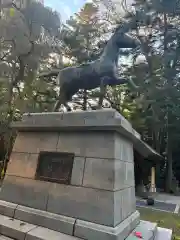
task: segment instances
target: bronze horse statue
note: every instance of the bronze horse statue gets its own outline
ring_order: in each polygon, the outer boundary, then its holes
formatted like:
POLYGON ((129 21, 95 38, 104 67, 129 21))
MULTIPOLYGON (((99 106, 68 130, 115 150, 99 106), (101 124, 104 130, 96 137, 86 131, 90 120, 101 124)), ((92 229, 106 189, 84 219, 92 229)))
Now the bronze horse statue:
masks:
POLYGON ((118 69, 117 67, 119 55, 119 48, 136 48, 140 46, 140 42, 137 40, 127 35, 124 31, 128 31, 128 27, 119 26, 115 31, 110 39, 107 43, 102 54, 99 59, 96 60, 89 63, 78 66, 68 67, 58 71, 59 70, 52 71, 47 74, 42 74, 43 77, 48 76, 57 76, 57 81, 60 88, 58 99, 54 107, 53 111, 58 111, 58 110, 62 104, 66 107, 68 111, 72 111, 68 105, 67 102, 71 100, 73 95, 77 93, 80 89, 89 90, 94 89, 100 86, 100 93, 99 102, 98 106, 101 107, 106 91, 106 86, 110 86, 124 84, 130 82, 135 88, 136 86, 131 79, 127 80, 127 79, 118 77, 118 69))

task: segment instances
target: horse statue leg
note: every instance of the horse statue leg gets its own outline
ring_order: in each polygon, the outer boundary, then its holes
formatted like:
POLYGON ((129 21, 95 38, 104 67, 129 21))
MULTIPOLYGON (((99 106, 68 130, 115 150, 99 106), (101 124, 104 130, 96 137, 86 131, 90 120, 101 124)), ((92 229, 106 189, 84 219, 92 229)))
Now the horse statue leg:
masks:
POLYGON ((88 90, 84 89, 83 94, 83 111, 86 111, 87 109, 87 91, 88 90))
POLYGON ((53 108, 53 112, 57 112, 59 109, 61 105, 61 101, 62 100, 58 99, 55 104, 53 108))
POLYGON ((103 77, 102 79, 101 77, 100 88, 100 94, 99 98, 98 107, 99 109, 102 108, 103 100, 105 96, 106 92, 107 86, 106 82, 108 77, 103 77))
POLYGON ((71 109, 69 105, 68 105, 62 92, 60 92, 60 94, 54 106, 53 111, 53 112, 57 112, 62 104, 63 105, 66 107, 66 108, 68 112, 72 110, 71 109))
POLYGON ((100 94, 98 106, 99 109, 102 108, 103 100, 105 96, 107 87, 107 85, 112 86, 125 84, 129 83, 134 89, 139 89, 139 86, 136 85, 132 79, 131 77, 130 79, 124 78, 111 78, 107 76, 106 76, 102 78, 101 77, 100 88, 100 94))

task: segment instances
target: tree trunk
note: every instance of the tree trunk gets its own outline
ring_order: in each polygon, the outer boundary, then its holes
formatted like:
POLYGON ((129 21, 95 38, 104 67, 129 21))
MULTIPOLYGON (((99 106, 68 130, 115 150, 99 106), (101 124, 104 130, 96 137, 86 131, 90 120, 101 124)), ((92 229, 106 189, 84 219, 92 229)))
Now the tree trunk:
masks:
POLYGON ((172 164, 172 142, 170 137, 168 135, 167 144, 167 159, 166 174, 166 190, 168 193, 171 192, 172 180, 173 175, 172 164))
MULTIPOLYGON (((166 125, 167 133, 167 148, 166 153, 167 158, 166 175, 166 190, 167 192, 171 192, 172 182, 173 173, 172 166, 172 139, 170 131, 170 118, 171 120, 170 114, 169 107, 167 107, 167 127, 166 125)), ((168 26, 168 22, 167 15, 165 12, 163 16, 164 20, 164 54, 167 50, 168 52, 168 44, 167 40, 168 26)), ((168 87, 172 88, 172 80, 170 79, 169 72, 166 71, 165 78, 166 76, 168 87)), ((168 68, 169 68, 169 65, 166 65, 163 67, 168 68)))

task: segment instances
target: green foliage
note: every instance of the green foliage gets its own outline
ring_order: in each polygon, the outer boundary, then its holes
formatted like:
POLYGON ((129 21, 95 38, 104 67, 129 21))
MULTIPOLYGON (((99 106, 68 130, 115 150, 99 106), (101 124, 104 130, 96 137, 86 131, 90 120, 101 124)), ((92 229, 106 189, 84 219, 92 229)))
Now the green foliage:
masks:
POLYGON ((20 8, 10 1, 8 1, 6 5, 1 5, 2 8, 0 22, 0 136, 4 139, 6 148, 4 159, 6 162, 13 139, 13 134, 10 128, 11 122, 21 118, 21 113, 29 111, 39 111, 50 110, 52 103, 48 104, 50 100, 55 102, 55 91, 51 81, 46 83, 37 77, 37 74, 44 64, 51 65, 50 60, 50 55, 56 54, 56 50, 52 44, 55 43, 60 34, 61 21, 58 14, 50 9, 35 1, 29 3, 24 8, 20 8))
MULTIPOLYGON (((132 79, 139 86, 138 90, 132 89, 130 85, 108 88, 106 99, 111 106, 124 115, 141 134, 143 138, 159 152, 166 153, 167 161, 167 175, 170 184, 172 177, 172 156, 179 146, 180 130, 179 122, 180 118, 180 77, 180 1, 176 0, 150 1, 136 0, 132 12, 129 6, 118 4, 118 2, 102 0, 94 0, 93 3, 86 3, 79 12, 71 17, 62 28, 59 15, 48 8, 43 7, 40 3, 32 2, 21 10, 14 6, 14 15, 8 15, 10 6, 6 6, 0 21, 0 123, 9 123, 13 120, 19 118, 23 112, 32 111, 50 111, 57 95, 54 83, 54 79, 50 78, 45 81, 37 77, 38 72, 44 69, 63 67, 76 64, 85 64, 99 57, 113 29, 116 25, 125 21, 137 21, 130 32, 142 42, 141 50, 127 50, 120 62, 119 74, 132 79), (68 64, 62 61, 62 56, 69 60, 68 64)), ((92 106, 92 99, 96 101, 98 90, 86 93, 89 97, 88 104, 92 106)), ((84 92, 80 92, 73 100, 83 105, 84 92)))
POLYGON ((97 14, 98 9, 92 4, 88 3, 84 5, 84 6, 80 11, 80 12, 71 17, 67 22, 67 24, 63 30, 63 34, 64 38, 63 38, 65 49, 65 54, 69 57, 75 59, 76 62, 80 64, 89 62, 90 61, 97 58, 97 57, 100 52, 100 50, 97 45, 99 39, 101 35, 101 31, 102 25, 99 21, 97 14))

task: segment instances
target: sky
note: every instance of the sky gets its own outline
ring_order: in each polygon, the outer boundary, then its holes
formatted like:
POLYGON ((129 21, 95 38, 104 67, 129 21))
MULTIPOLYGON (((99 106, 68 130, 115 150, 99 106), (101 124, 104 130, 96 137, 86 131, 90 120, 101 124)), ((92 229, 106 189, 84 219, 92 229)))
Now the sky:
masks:
POLYGON ((68 19, 72 14, 76 12, 83 6, 85 2, 88 2, 85 0, 44 0, 44 4, 47 6, 51 7, 52 9, 56 10, 61 13, 62 20, 64 21, 68 19))
MULTIPOLYGON (((45 5, 51 7, 52 9, 57 11, 60 12, 62 19, 65 22, 70 16, 79 11, 82 6, 87 2, 91 2, 91 0, 40 0, 43 1, 45 5)), ((128 5, 132 3, 134 1, 132 0, 126 0, 127 4, 128 5)), ((123 0, 113 0, 114 2, 118 2, 118 4, 123 0)))

